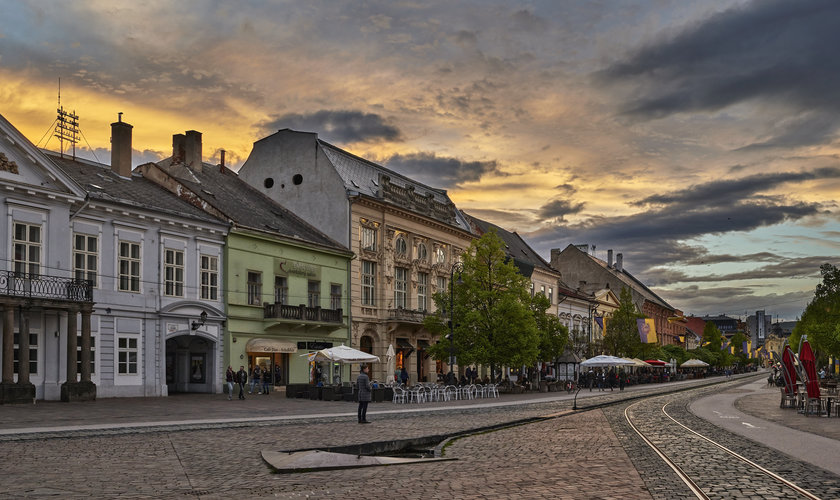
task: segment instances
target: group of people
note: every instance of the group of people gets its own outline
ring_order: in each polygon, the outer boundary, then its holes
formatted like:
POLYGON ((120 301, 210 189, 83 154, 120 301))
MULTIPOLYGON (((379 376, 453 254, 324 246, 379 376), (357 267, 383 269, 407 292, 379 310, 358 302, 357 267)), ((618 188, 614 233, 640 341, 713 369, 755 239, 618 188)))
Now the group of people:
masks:
POLYGON ((581 374, 581 378, 585 377, 585 381, 582 381, 581 385, 589 388, 590 393, 596 386, 600 392, 609 388, 612 392, 616 386, 623 392, 626 382, 626 378, 622 370, 616 372, 613 368, 607 372, 599 369, 597 372, 590 368, 586 373, 581 374))
POLYGON ((252 370, 250 374, 245 370, 244 366, 240 366, 238 371, 234 372, 232 366, 229 365, 226 371, 225 379, 228 387, 228 399, 231 400, 234 392, 234 384, 238 384, 239 390, 238 399, 245 399, 245 388, 250 378, 250 387, 247 394, 252 394, 256 388, 258 394, 270 394, 272 378, 271 373, 268 369, 261 369, 259 365, 255 366, 252 370))

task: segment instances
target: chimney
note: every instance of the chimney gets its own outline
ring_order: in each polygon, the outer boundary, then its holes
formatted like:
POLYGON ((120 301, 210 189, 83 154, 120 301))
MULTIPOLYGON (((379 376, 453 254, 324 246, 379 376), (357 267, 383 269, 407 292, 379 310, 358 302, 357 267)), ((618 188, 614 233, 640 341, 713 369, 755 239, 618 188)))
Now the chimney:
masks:
POLYGON ((220 165, 219 163, 220 169, 220 173, 223 173, 225 169, 225 156, 226 152, 223 148, 220 151, 220 165))
POLYGON ((133 126, 121 121, 122 111, 118 115, 118 121, 111 124, 111 141, 112 145, 111 158, 111 168, 116 174, 127 178, 131 178, 132 133, 133 126))
POLYGON ((621 253, 617 253, 616 256, 616 260, 615 269, 620 272, 623 271, 623 254, 621 253))
POLYGON ((608 257, 608 267, 612 267, 613 265, 613 250, 611 249, 609 249, 607 253, 608 257))
POLYGON ((185 134, 173 134, 173 149, 172 156, 173 158, 172 163, 180 163, 184 161, 185 155, 185 134))
POLYGON ((194 130, 190 130, 186 132, 185 146, 184 148, 185 152, 184 163, 186 165, 194 170, 201 170, 202 166, 202 134, 194 130))
POLYGON ((557 261, 558 260, 561 253, 561 249, 557 248, 554 248, 550 250, 550 263, 553 267, 557 261))

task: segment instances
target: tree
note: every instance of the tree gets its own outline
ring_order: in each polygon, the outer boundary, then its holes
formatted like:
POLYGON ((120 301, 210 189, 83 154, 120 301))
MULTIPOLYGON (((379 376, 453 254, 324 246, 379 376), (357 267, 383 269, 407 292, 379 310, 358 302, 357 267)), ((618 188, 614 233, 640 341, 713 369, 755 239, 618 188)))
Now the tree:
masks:
POLYGON ((798 349, 799 341, 802 336, 806 335, 813 349, 820 353, 836 356, 840 355, 840 269, 830 264, 823 264, 820 268, 823 282, 817 285, 814 297, 807 306, 801 318, 790 337, 789 342, 794 349, 798 349))
POLYGON ((563 325, 558 316, 545 312, 550 308, 551 304, 548 298, 544 294, 540 293, 532 297, 531 306, 539 336, 539 340, 538 359, 544 361, 550 361, 562 356, 569 339, 569 332, 567 327, 563 325))
MULTIPOLYGON (((534 315, 531 308, 530 281, 519 273, 512 261, 506 258, 503 242, 494 231, 488 231, 479 240, 474 240, 463 256, 463 269, 455 274, 456 283, 451 283, 449 288, 454 292, 454 349, 460 366, 476 363, 492 366, 501 365, 518 366, 535 364, 538 358, 539 335, 534 315)), ((430 349, 431 355, 437 359, 448 359, 450 346, 453 340, 448 338, 449 330, 450 289, 437 291, 433 297, 437 307, 436 313, 425 317, 424 326, 431 332, 440 335, 441 341, 430 349)))
POLYGON ((736 332, 730 339, 730 344, 734 347, 735 355, 740 361, 743 365, 744 364, 748 363, 749 357, 749 351, 745 352, 743 347, 743 343, 749 341, 749 339, 745 334, 741 332, 736 332))
POLYGON ((632 299, 631 291, 626 287, 622 287, 619 299, 619 307, 612 315, 608 323, 604 337, 604 348, 607 353, 617 356, 634 356, 642 350, 642 346, 636 320, 643 317, 637 311, 632 299))
POLYGON ((715 351, 720 350, 723 344, 723 338, 721 332, 713 322, 710 321, 705 323, 702 339, 703 346, 707 348, 711 351, 715 351))

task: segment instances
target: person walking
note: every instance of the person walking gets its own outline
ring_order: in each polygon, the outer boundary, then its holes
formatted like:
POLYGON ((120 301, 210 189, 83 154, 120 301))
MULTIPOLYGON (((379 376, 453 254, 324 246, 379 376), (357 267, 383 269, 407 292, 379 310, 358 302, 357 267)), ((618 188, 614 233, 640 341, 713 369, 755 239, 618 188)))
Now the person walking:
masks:
POLYGON ((620 391, 623 391, 625 387, 626 379, 626 375, 623 370, 619 370, 618 375, 618 383, 620 391))
POLYGON ((267 368, 262 371, 262 393, 266 395, 270 394, 271 376, 271 371, 267 368))
POLYGON ((408 385, 409 376, 407 371, 404 365, 401 369, 400 374, 400 380, 403 385, 407 387, 408 385))
POLYGON ((243 366, 241 365, 239 370, 236 374, 236 380, 239 386, 239 399, 244 400, 245 398, 244 391, 245 393, 245 387, 248 380, 248 375, 243 366))
POLYGON ((357 379, 357 388, 359 405, 358 408, 358 423, 363 424, 371 423, 366 418, 366 414, 368 405, 371 400, 372 392, 370 380, 368 373, 369 368, 365 364, 361 369, 360 373, 357 379))
POLYGON ((249 394, 252 394, 256 384, 257 391, 260 391, 260 385, 259 387, 260 382, 261 374, 259 366, 255 365, 253 369, 251 374, 249 394))
POLYGON ((235 373, 230 365, 227 368, 225 378, 226 378, 226 382, 228 389, 228 399, 232 401, 232 396, 234 388, 235 373))

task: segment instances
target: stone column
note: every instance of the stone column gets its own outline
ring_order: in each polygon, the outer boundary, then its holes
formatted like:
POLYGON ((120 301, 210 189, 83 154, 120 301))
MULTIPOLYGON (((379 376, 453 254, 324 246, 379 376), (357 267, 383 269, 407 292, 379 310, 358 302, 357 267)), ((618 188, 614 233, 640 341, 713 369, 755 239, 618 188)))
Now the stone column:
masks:
POLYGON ((91 350, 91 309, 85 308, 81 310, 82 321, 81 350, 81 382, 91 382, 90 358, 91 350))
POLYGON ((78 333, 77 328, 77 317, 78 311, 72 308, 68 311, 67 322, 67 346, 66 359, 67 363, 66 372, 66 382, 77 382, 77 337, 78 333))
POLYGON ((22 307, 20 310, 19 348, 18 385, 28 385, 30 382, 29 363, 30 359, 29 328, 29 321, 28 314, 22 307))
POLYGON ((13 348, 14 344, 13 340, 14 330, 14 306, 6 304, 3 309, 3 331, 2 344, 3 348, 2 363, 2 383, 7 384, 12 384, 14 380, 13 359, 13 348))

